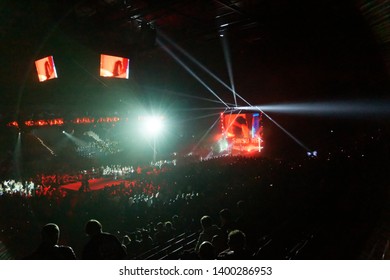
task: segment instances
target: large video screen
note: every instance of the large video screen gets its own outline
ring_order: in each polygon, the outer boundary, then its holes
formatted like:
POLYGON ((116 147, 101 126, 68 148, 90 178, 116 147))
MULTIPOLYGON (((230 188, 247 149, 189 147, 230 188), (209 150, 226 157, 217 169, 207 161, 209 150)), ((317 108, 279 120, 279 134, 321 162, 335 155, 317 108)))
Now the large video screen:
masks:
POLYGON ((249 152, 254 151, 261 151, 262 134, 261 113, 224 113, 223 116, 223 132, 229 145, 230 149, 233 153, 249 152))
POLYGON ((108 77, 121 78, 128 79, 129 73, 129 59, 127 58, 121 57, 102 54, 101 53, 100 68, 100 76, 104 77, 108 77))
POLYGON ((35 63, 36 67, 39 81, 43 82, 47 80, 57 78, 57 74, 53 56, 48 56, 46 57, 35 61, 35 63))

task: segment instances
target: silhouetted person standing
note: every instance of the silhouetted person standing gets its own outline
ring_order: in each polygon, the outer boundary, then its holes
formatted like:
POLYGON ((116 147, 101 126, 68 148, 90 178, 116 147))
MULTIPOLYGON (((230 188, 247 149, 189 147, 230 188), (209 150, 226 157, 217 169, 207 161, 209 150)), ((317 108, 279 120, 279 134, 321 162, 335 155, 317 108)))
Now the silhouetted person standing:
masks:
POLYGON ((242 231, 238 230, 234 230, 229 233, 228 238, 228 244, 229 248, 218 254, 218 259, 231 260, 245 260, 252 259, 252 257, 251 253, 247 250, 246 249, 246 237, 244 233, 242 231))
POLYGON ((236 226, 231 212, 228 208, 224 208, 219 212, 220 222, 220 229, 222 230, 223 234, 227 236, 232 230, 236 229, 236 226))
POLYGON ((127 254, 117 237, 111 234, 102 231, 102 226, 99 221, 92 219, 87 222, 85 229, 86 234, 91 238, 84 247, 82 254, 82 259, 91 260, 119 260, 127 258, 127 254))
POLYGON ((152 248, 153 246, 153 242, 154 242, 152 238, 149 233, 149 231, 145 229, 144 228, 141 232, 140 248, 140 252, 144 252, 152 248))
POLYGON ((200 221, 202 227, 202 231, 199 235, 198 240, 195 246, 195 252, 198 253, 200 245, 205 241, 207 241, 211 242, 214 236, 217 235, 221 235, 222 233, 219 227, 213 223, 212 219, 211 217, 206 215, 201 218, 200 221))
POLYGON ((29 256, 25 259, 40 260, 72 260, 77 259, 72 248, 68 246, 62 246, 58 245, 60 233, 59 227, 53 223, 47 223, 42 229, 41 233, 42 241, 38 248, 29 256))

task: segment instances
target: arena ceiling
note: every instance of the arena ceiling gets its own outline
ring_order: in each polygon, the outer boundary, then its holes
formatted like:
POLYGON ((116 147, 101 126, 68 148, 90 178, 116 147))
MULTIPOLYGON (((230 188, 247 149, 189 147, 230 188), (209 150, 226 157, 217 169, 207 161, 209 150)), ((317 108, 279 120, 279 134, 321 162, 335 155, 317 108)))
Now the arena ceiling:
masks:
MULTIPOLYGON (((254 103, 286 102, 296 100, 343 97, 360 95, 368 89, 380 92, 387 78, 383 58, 370 28, 359 8, 364 1, 348 1, 326 0, 317 1, 261 0, 64 0, 49 1, 41 0, 17 1, 5 0, 0 5, 1 21, 0 28, 1 43, 0 50, 3 65, 1 69, 2 117, 48 113, 119 110, 129 105, 151 103, 157 98, 159 105, 177 103, 177 107, 196 107, 190 96, 196 96, 198 101, 205 98, 215 99, 204 86, 166 53, 157 42, 161 36, 166 36, 186 50, 225 81, 230 81, 220 36, 223 32, 228 39, 228 47, 237 90, 254 103), (129 57, 132 64, 130 80, 126 81, 105 80, 98 76, 99 53, 115 54, 129 57), (39 84, 35 75, 34 60, 48 55, 54 55, 60 79, 39 84)), ((191 64, 198 76, 225 100, 232 102, 231 94, 191 64)), ((190 64, 189 60, 178 54, 179 58, 190 64)), ((175 49, 165 41, 171 51, 175 49)))

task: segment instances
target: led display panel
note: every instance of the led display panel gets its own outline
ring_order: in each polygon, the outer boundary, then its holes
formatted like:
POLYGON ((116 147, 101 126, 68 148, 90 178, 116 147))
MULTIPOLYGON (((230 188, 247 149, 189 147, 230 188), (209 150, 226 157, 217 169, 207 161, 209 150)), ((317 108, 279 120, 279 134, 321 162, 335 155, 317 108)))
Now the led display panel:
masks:
POLYGON ((57 78, 57 74, 53 56, 48 56, 46 57, 35 61, 35 65, 37 70, 38 79, 41 83, 42 82, 52 79, 57 78))
POLYGON ((128 79, 129 73, 129 59, 127 58, 121 57, 102 54, 101 53, 100 68, 100 76, 104 77, 108 77, 121 78, 128 79))
POLYGON ((228 144, 230 149, 231 153, 236 154, 240 154, 255 151, 260 151, 262 147, 261 148, 262 136, 262 132, 261 115, 258 113, 224 113, 223 116, 223 133, 228 144))

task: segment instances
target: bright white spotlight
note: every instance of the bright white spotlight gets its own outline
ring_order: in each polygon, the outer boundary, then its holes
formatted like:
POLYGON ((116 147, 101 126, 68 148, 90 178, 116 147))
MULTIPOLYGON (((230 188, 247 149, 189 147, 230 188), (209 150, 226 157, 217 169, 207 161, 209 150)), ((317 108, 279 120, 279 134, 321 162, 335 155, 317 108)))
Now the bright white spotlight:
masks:
POLYGON ((157 136, 159 136, 164 128, 164 117, 160 116, 150 116, 146 117, 138 117, 141 122, 141 128, 147 139, 148 138, 152 138, 153 142, 152 146, 151 146, 153 150, 153 160, 154 164, 156 162, 157 154, 157 147, 158 141, 157 136))
POLYGON ((313 152, 308 151, 307 154, 308 157, 312 158, 316 158, 318 154, 318 152, 316 151, 311 151, 313 152))
POLYGON ((152 116, 150 117, 146 117, 144 120, 144 128, 148 135, 158 135, 163 129, 164 125, 163 121, 163 117, 152 116))

